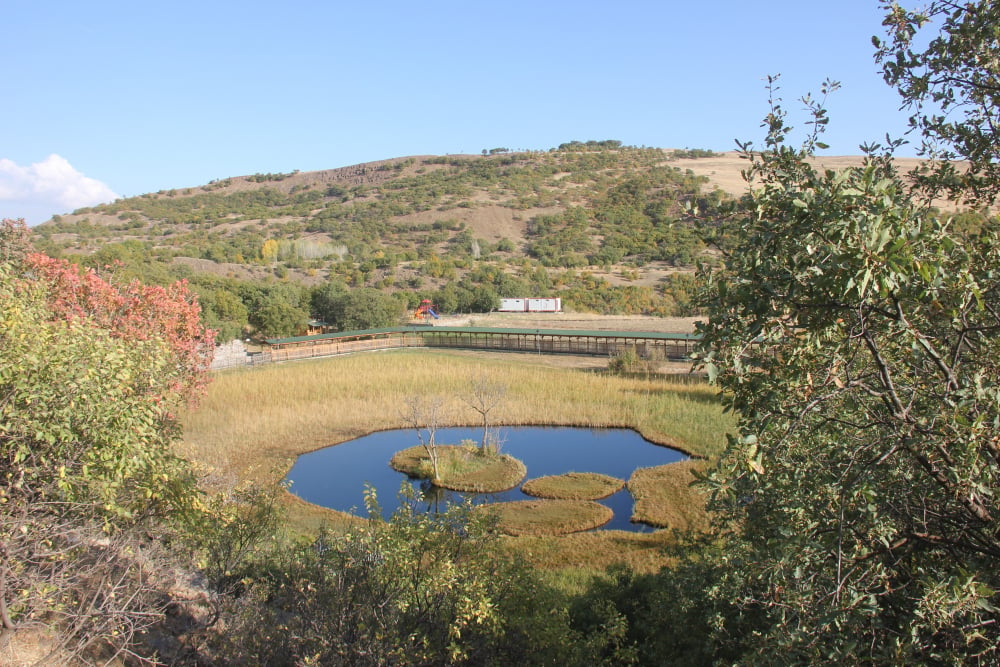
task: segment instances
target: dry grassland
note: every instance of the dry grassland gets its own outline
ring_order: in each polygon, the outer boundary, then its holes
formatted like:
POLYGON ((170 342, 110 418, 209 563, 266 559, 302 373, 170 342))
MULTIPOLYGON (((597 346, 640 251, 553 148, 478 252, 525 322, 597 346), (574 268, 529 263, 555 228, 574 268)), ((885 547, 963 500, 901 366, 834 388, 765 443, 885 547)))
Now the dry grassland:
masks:
MULTIPOLYGON (((685 170, 689 169, 696 175, 706 177, 709 182, 708 189, 717 188, 735 197, 739 197, 748 191, 748 185, 741 172, 749 167, 749 162, 736 151, 731 151, 704 158, 688 158, 672 161, 671 165, 685 170)), ((835 156, 820 155, 808 160, 816 169, 830 169, 835 171, 851 167, 857 167, 862 165, 864 157, 860 155, 848 156, 835 156)), ((918 167, 924 161, 918 158, 896 158, 895 162, 901 173, 906 173, 918 167)), ((955 210, 955 204, 946 200, 935 200, 934 204, 943 210, 955 210)))

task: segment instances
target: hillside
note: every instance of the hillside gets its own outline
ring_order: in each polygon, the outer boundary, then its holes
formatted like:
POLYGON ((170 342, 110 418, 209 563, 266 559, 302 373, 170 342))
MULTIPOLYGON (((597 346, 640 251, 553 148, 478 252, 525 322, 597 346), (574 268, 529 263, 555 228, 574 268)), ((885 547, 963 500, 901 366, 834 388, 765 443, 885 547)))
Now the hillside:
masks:
POLYGON ((189 188, 151 193, 58 216, 33 229, 35 245, 45 252, 97 267, 121 263, 125 271, 150 283, 189 278, 211 310, 220 290, 229 292, 248 310, 250 323, 270 295, 248 295, 247 285, 285 286, 283 299, 296 308, 311 311, 309 290, 333 283, 398 295, 409 305, 432 296, 446 312, 486 312, 495 298, 505 296, 561 296, 567 309, 579 312, 690 316, 691 273, 696 260, 712 261, 699 229, 728 196, 680 162, 712 151, 676 151, 622 146, 618 141, 572 142, 551 150, 513 153, 501 148, 479 156, 462 155, 406 157, 322 171, 239 176, 189 188))
MULTIPOLYGON (((577 206, 595 214, 602 200, 615 195, 615 204, 622 204, 621 190, 646 186, 651 192, 663 187, 663 170, 673 171, 670 191, 659 195, 674 195, 679 203, 714 192, 737 196, 747 189, 741 173, 748 163, 735 152, 687 151, 631 148, 582 149, 488 155, 412 156, 320 171, 237 176, 194 187, 151 193, 58 216, 36 228, 36 233, 61 250, 89 255, 110 243, 138 241, 160 250, 170 249, 175 258, 206 259, 216 263, 257 265, 262 247, 253 252, 253 240, 299 240, 299 251, 314 243, 313 255, 325 251, 338 258, 364 249, 357 244, 362 239, 374 246, 400 250, 429 243, 445 253, 456 239, 501 244, 515 255, 538 235, 529 224, 538 217, 557 216, 577 206), (388 235, 374 239, 369 233, 374 222, 383 222, 388 235), (344 252, 336 242, 355 242, 344 252), (352 235, 350 222, 360 227, 352 235), (231 252, 238 247, 251 252, 231 252)), ((816 158, 816 164, 836 169, 861 163, 858 156, 816 158)), ((607 247, 605 230, 591 227, 590 242, 607 247)), ((916 159, 899 159, 903 169, 918 164, 916 159)), ((189 262, 203 271, 209 265, 189 262)))
MULTIPOLYGON (((590 265, 639 264, 661 261, 673 265, 689 263, 689 255, 678 258, 648 247, 655 237, 629 243, 613 232, 637 222, 674 224, 682 219, 680 204, 703 195, 704 182, 674 163, 678 154, 655 149, 596 148, 584 144, 582 148, 484 156, 407 157, 322 171, 233 177, 196 187, 152 193, 58 216, 35 230, 62 251, 91 254, 111 243, 138 241, 159 255, 248 267, 283 264, 291 271, 323 270, 330 259, 385 260, 407 263, 419 259, 472 256, 499 253, 500 259, 527 255, 550 267, 577 268, 590 265), (270 239, 279 243, 276 255, 269 257, 263 244, 270 239), (628 219, 630 213, 647 220, 628 219), (567 212, 583 213, 567 219, 567 212)), ((209 270, 209 265, 192 263, 199 270, 209 270)))
MULTIPOLYGON (((120 265, 126 274, 159 284, 185 277, 195 286, 211 323, 227 337, 254 332, 271 335, 302 331, 309 316, 330 320, 329 310, 317 305, 317 291, 364 288, 396 297, 409 308, 429 297, 448 313, 489 312, 500 297, 561 296, 565 310, 583 313, 688 317, 697 314, 692 304, 694 264, 715 261, 715 249, 705 242, 724 203, 746 189, 740 173, 747 163, 735 153, 627 147, 616 141, 570 142, 548 151, 516 152, 498 148, 483 155, 413 156, 313 172, 270 173, 228 178, 195 187, 151 193, 58 216, 33 229, 34 243, 42 251, 93 266, 120 265)), ((832 167, 858 163, 856 158, 818 158, 832 167)), ((364 308, 376 310, 372 295, 364 308)))

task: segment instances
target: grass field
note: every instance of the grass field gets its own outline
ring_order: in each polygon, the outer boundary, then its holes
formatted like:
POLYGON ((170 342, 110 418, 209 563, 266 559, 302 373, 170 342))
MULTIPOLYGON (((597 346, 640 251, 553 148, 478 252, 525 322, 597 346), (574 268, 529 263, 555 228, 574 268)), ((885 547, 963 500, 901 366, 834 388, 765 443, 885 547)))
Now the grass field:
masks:
MULTIPOLYGON (((439 426, 474 426, 479 416, 464 402, 474 378, 484 375, 508 388, 504 401, 490 416, 495 423, 508 426, 537 425, 633 428, 653 442, 671 446, 702 458, 718 454, 733 423, 722 411, 714 389, 704 384, 674 382, 664 376, 624 378, 589 370, 550 366, 529 355, 470 355, 451 351, 397 350, 284 364, 217 374, 199 408, 182 415, 184 433, 180 452, 224 478, 251 479, 270 484, 282 480, 298 455, 376 431, 407 427, 403 414, 406 400, 415 396, 440 396, 445 402, 439 426)), ((560 538, 535 537, 520 547, 517 541, 529 538, 511 538, 511 546, 526 554, 534 564, 545 567, 579 566, 581 559, 597 569, 621 559, 642 570, 662 561, 651 554, 670 539, 665 530, 647 536, 610 530, 560 538)), ((350 521, 349 517, 304 503, 290 496, 285 499, 293 521, 304 530, 322 523, 350 521)), ((685 487, 690 473, 686 467, 678 467, 678 487, 685 487)), ((672 503, 669 493, 659 502, 672 503)), ((689 497, 678 500, 689 506, 689 497)))

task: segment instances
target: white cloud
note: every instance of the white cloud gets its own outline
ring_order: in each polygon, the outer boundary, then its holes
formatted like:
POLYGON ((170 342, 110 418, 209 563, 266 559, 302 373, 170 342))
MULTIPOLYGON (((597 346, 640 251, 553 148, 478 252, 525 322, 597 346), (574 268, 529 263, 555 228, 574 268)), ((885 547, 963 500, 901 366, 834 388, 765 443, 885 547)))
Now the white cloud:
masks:
POLYGON ((24 217, 29 224, 38 224, 55 214, 66 213, 78 208, 109 202, 120 197, 109 186, 95 179, 87 177, 78 171, 64 158, 56 154, 52 154, 42 161, 24 167, 6 158, 0 158, 0 217, 13 218, 24 217))

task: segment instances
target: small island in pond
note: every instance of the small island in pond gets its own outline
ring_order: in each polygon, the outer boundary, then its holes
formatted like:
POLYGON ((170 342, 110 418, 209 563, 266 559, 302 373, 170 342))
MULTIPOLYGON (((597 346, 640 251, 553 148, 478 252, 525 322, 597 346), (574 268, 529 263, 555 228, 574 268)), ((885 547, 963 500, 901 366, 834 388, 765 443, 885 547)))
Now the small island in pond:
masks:
POLYGON ((598 473, 580 472, 570 472, 564 474, 547 476, 531 479, 523 485, 522 490, 525 494, 539 498, 578 500, 595 500, 608 497, 626 487, 624 480, 598 473))
POLYGON ((479 493, 498 493, 516 487, 527 474, 525 464, 513 457, 481 448, 470 442, 459 445, 433 445, 433 452, 437 459, 437 476, 427 447, 419 445, 397 452, 389 462, 392 468, 413 478, 426 479, 436 486, 460 492, 479 493))

